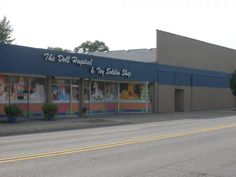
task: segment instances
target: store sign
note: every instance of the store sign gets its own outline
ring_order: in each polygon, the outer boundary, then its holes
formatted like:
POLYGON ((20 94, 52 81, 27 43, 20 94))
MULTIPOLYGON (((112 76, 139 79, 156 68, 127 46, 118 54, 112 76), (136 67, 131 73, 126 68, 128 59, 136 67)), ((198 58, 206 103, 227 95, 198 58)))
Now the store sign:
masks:
POLYGON ((87 65, 92 65, 93 59, 79 59, 79 58, 75 56, 71 56, 57 55, 56 56, 52 54, 48 53, 45 53, 44 56, 44 60, 49 62, 53 62, 64 63, 71 64, 69 63, 80 65, 78 66, 87 65))
POLYGON ((126 69, 121 69, 112 68, 108 67, 108 68, 97 67, 91 66, 93 65, 93 59, 81 59, 75 56, 74 56, 54 55, 49 53, 46 53, 42 56, 44 56, 44 60, 48 62, 54 62, 68 64, 76 64, 80 66, 84 65, 88 65, 93 67, 90 68, 90 74, 97 74, 103 77, 107 75, 114 76, 119 76, 128 78, 131 77, 131 72, 126 69))
POLYGON ((94 67, 92 66, 90 70, 90 73, 93 74, 97 74, 103 77, 103 76, 107 75, 118 76, 125 77, 129 78, 131 76, 131 72, 126 69, 122 69, 120 70, 113 68, 109 68, 109 67, 104 69, 100 67, 94 67))

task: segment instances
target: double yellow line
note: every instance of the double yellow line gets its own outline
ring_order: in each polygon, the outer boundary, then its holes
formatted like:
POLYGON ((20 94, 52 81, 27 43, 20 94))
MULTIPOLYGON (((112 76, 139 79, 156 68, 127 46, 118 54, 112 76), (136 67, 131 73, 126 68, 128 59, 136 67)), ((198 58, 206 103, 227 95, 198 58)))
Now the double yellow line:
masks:
POLYGON ((39 153, 28 155, 19 156, 6 158, 0 158, 0 164, 8 163, 13 162, 42 158, 58 156, 71 154, 75 153, 79 153, 93 151, 97 150, 110 148, 133 144, 142 143, 150 141, 160 140, 164 139, 173 138, 190 135, 196 134, 213 131, 225 129, 230 128, 235 128, 236 124, 227 124, 225 125, 221 125, 214 127, 203 128, 189 131, 179 132, 170 134, 166 134, 154 136, 139 138, 131 140, 121 141, 107 144, 103 144, 78 148, 73 148, 55 151, 42 153, 39 153))

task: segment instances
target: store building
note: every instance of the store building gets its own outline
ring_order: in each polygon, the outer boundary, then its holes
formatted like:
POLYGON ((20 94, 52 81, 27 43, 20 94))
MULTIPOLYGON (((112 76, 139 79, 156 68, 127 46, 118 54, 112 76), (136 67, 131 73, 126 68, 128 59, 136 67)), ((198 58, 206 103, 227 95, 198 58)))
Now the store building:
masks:
POLYGON ((94 56, 87 55, 52 51, 53 50, 38 49, 13 45, 0 44, 0 56, 1 60, 0 71, 0 115, 4 117, 4 106, 10 103, 19 105, 24 112, 24 116, 42 116, 42 105, 47 101, 51 101, 59 105, 59 111, 58 115, 66 116, 71 115, 78 115, 82 107, 87 106, 87 114, 126 112, 151 112, 151 83, 157 80, 156 71, 156 66, 148 63, 134 62, 94 56))
POLYGON ((221 108, 230 108, 235 106, 235 100, 229 88, 229 79, 236 66, 236 51, 231 49, 226 48, 184 37, 157 30, 157 47, 154 49, 149 49, 83 54, 70 53, 12 45, 0 44, 0 117, 4 117, 4 105, 13 103, 19 105, 24 112, 24 116, 42 116, 41 108, 45 102, 50 101, 59 105, 58 116, 75 116, 79 115, 83 107, 87 107, 87 114, 134 112, 163 112, 186 111, 221 108))

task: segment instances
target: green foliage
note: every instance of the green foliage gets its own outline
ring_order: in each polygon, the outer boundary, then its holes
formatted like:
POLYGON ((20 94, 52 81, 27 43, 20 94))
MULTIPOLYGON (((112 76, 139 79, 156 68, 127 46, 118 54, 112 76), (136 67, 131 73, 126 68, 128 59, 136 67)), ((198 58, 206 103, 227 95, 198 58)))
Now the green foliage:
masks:
POLYGON ((104 42, 96 40, 96 41, 93 42, 89 41, 84 42, 79 46, 74 49, 74 52, 77 53, 93 52, 98 51, 109 51, 109 47, 106 46, 104 42))
POLYGON ((5 115, 6 113, 7 117, 16 117, 21 115, 22 114, 22 110, 17 106, 13 104, 14 105, 9 105, 4 107, 5 115))
POLYGON ((230 87, 233 95, 236 96, 236 70, 232 75, 231 79, 230 80, 230 87))
POLYGON ((1 21, 0 19, 0 43, 12 44, 11 43, 16 39, 12 39, 12 36, 11 35, 13 31, 13 29, 10 24, 10 23, 4 15, 4 17, 1 21))
POLYGON ((71 53, 72 51, 68 49, 64 49, 60 47, 48 47, 47 49, 61 52, 67 52, 71 53))
POLYGON ((48 104, 44 104, 42 108, 43 112, 46 117, 50 116, 54 116, 57 112, 58 110, 58 106, 56 104, 50 103, 46 103, 48 104))

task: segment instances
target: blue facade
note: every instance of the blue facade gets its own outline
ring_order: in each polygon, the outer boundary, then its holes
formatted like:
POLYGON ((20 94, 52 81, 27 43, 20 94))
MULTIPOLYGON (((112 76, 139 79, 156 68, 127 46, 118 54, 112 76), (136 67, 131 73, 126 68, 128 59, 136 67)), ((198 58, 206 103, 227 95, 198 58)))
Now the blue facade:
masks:
POLYGON ((153 74, 156 69, 155 65, 147 63, 136 62, 120 60, 109 58, 100 57, 82 54, 78 54, 54 51, 52 50, 38 49, 26 47, 12 45, 8 45, 0 44, 0 58, 1 62, 0 67, 0 72, 5 73, 10 73, 32 75, 57 76, 76 77, 80 77, 93 79, 108 80, 116 80, 123 81, 121 80, 134 81, 153 81, 157 80, 157 75, 153 74))
POLYGON ((53 51, 54 50, 39 49, 20 46, 12 45, 0 44, 0 72, 3 73, 15 74, 34 75, 46 76, 67 77, 79 77, 91 79, 122 81, 142 81, 151 82, 156 81, 164 85, 172 85, 204 87, 210 87, 229 88, 229 80, 231 76, 231 73, 227 73, 188 68, 163 65, 152 63, 137 62, 133 61, 115 59, 82 54, 78 54, 53 51))
POLYGON ((159 79, 159 83, 163 85, 173 85, 184 86, 205 87, 210 87, 225 88, 229 88, 229 81, 231 77, 232 74, 230 73, 219 72, 213 71, 204 70, 196 69, 192 68, 178 67, 163 65, 158 65, 159 79))

